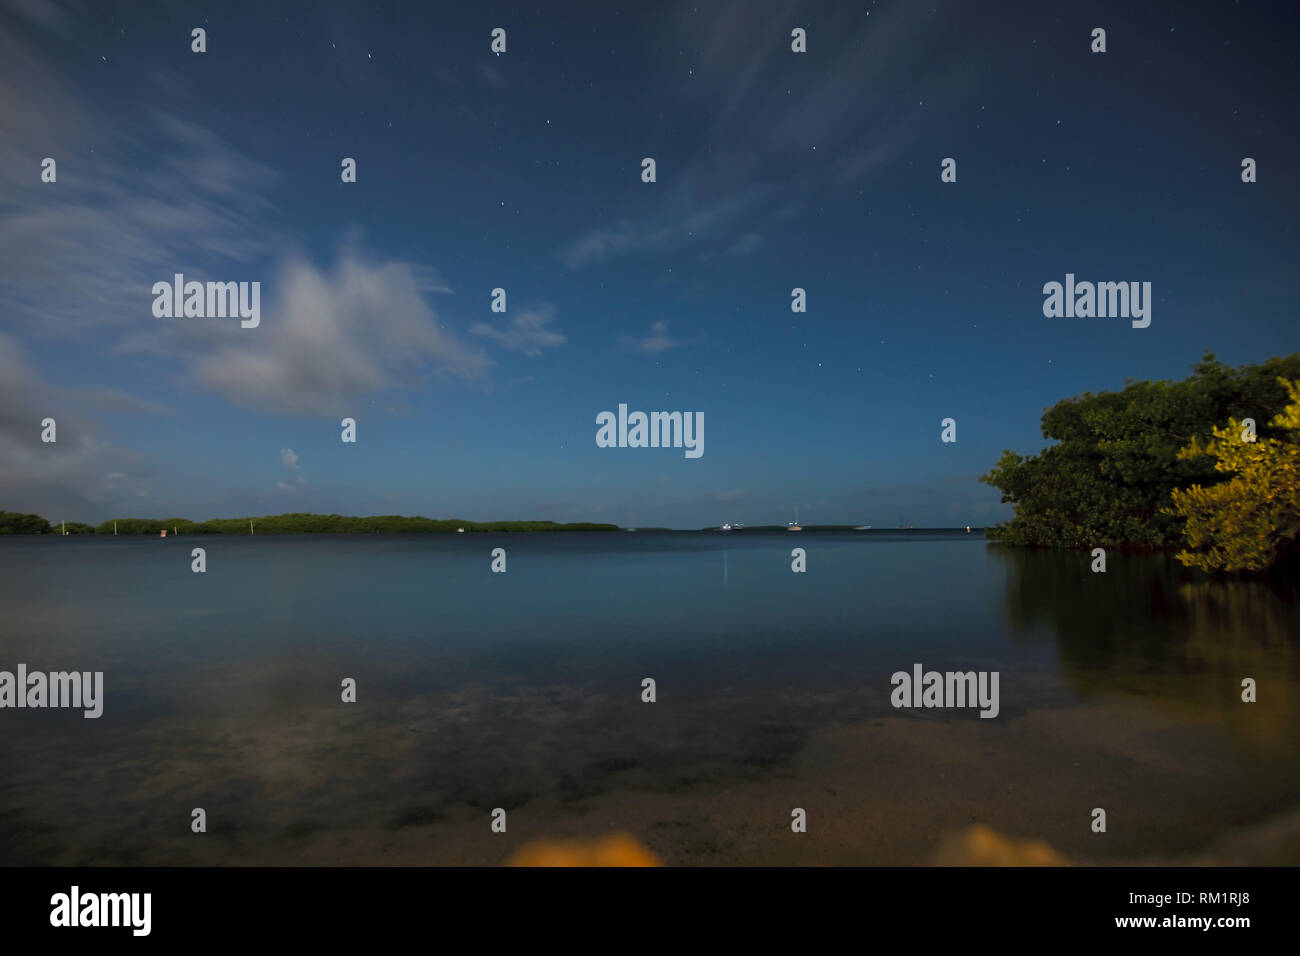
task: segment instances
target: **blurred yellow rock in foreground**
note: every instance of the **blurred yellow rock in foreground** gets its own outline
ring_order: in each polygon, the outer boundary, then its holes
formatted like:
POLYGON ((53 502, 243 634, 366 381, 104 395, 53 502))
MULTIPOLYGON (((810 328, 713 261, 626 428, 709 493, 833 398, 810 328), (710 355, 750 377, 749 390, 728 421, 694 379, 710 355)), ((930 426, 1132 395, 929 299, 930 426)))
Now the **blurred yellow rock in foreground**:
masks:
POLYGON ((1055 866, 1068 865, 1068 861, 1042 841, 1017 841, 1002 836, 985 825, 973 825, 944 839, 930 858, 929 864, 936 866, 1055 866))
POLYGON ((658 860, 632 837, 625 834, 616 834, 598 840, 567 842, 540 840, 525 845, 505 863, 509 866, 539 867, 543 866, 564 867, 652 867, 660 865, 658 860))

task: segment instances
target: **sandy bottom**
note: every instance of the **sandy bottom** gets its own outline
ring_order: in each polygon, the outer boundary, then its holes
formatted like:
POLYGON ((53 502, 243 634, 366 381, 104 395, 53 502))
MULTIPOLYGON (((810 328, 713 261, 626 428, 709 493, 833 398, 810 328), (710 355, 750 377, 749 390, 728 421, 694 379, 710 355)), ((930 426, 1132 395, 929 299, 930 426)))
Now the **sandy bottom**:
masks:
POLYGON ((1253 841, 1238 834, 1300 806, 1300 768, 1240 742, 1221 718, 1165 711, 1134 697, 1042 707, 983 721, 971 713, 889 711, 841 722, 826 715, 845 712, 840 699, 780 701, 744 714, 678 706, 620 705, 556 687, 502 696, 467 687, 435 703, 422 697, 374 711, 254 709, 216 724, 172 716, 91 748, 82 732, 44 742, 44 758, 18 759, 0 789, 0 864, 496 865, 535 838, 586 840, 617 832, 630 834, 668 865, 909 865, 926 863, 944 835, 979 822, 1013 838, 1042 840, 1075 863, 1300 862, 1300 846, 1292 834, 1253 841), (507 833, 492 833, 489 817, 497 806, 507 811, 507 833), (207 833, 189 831, 194 806, 207 812, 207 833), (791 832, 792 809, 806 810, 807 832, 791 832), (1106 833, 1092 832, 1092 810, 1106 809, 1106 833))

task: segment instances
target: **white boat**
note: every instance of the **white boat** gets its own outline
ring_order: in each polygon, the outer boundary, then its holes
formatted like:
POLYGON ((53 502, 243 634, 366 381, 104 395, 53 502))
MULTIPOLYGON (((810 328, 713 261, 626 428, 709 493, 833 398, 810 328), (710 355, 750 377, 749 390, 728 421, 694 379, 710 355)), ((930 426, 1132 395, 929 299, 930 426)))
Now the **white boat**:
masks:
POLYGON ((862 526, 857 526, 852 530, 860 530, 858 531, 866 530, 870 530, 872 526, 868 525, 864 525, 862 526))
POLYGON ((725 523, 721 525, 719 530, 726 532, 733 530, 731 523, 725 523))

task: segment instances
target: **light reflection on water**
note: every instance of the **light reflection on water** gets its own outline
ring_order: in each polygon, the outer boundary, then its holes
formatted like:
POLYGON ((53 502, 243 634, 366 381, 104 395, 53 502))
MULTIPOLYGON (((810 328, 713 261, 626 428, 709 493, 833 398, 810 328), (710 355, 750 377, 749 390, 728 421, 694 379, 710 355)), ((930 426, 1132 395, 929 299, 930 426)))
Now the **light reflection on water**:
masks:
POLYGON ((1087 554, 1007 551, 973 536, 653 534, 18 539, 0 541, 0 668, 104 670, 105 716, 94 722, 66 712, 0 710, 0 863, 497 862, 528 835, 578 835, 612 825, 632 830, 669 862, 914 862, 943 830, 978 819, 1100 861, 1191 851, 1227 828, 1300 803, 1299 627, 1296 598, 1259 584, 1211 582, 1160 555, 1111 556, 1107 574, 1090 574, 1087 554), (982 722, 971 713, 894 711, 889 676, 917 662, 936 670, 1000 670, 1001 716, 982 722), (780 840, 791 805, 838 819, 835 838, 815 826, 800 844, 780 840), (1099 799, 1111 802, 1121 823, 1103 845, 1076 824, 1099 799), (512 813, 511 833, 493 840, 483 820, 498 805, 512 813), (189 834, 189 810, 203 805, 213 823, 203 839, 189 834), (207 548, 208 574, 191 574, 189 550, 207 548), (339 703, 341 678, 357 679, 358 704, 339 703), (490 550, 507 548, 509 572, 490 573, 490 550), (1241 678, 1258 681, 1259 703, 1240 702, 1241 678), (641 678, 656 678, 658 703, 641 703, 641 678), (790 572, 793 546, 807 550, 807 574, 790 572))

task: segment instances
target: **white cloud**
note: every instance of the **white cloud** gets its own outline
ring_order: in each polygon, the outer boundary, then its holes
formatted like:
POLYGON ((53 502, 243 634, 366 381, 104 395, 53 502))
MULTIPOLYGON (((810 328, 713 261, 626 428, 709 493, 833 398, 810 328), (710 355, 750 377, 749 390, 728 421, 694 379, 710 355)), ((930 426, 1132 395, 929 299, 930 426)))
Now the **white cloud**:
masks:
MULTIPOLYGON (((0 290, 6 305, 0 321, 26 338, 56 340, 65 351, 94 340, 96 355, 153 355, 169 371, 243 406, 287 414, 331 414, 376 392, 423 383, 425 372, 476 381, 493 365, 485 352, 441 324, 426 300, 432 294, 452 291, 432 269, 408 262, 366 262, 353 238, 332 269, 318 267, 292 255, 278 266, 268 265, 295 244, 277 225, 271 198, 279 177, 273 169, 192 120, 164 114, 147 115, 128 130, 85 108, 84 90, 68 86, 66 75, 52 70, 38 42, 0 30, 0 290), (179 272, 192 281, 261 281, 261 327, 249 330, 219 319, 161 320, 152 316, 152 285, 179 272), (42 184, 32 166, 31 142, 59 161, 57 184, 42 184)), ((27 19, 49 23, 52 15, 42 3, 32 2, 27 19)), ((65 35, 58 42, 85 42, 65 35)), ((119 407, 128 401, 108 395, 119 407)))
POLYGON ((80 390, 55 388, 40 377, 29 354, 15 338, 0 333, 0 503, 0 508, 38 513, 51 520, 102 520, 102 512, 113 507, 136 509, 136 503, 151 496, 152 466, 139 454, 106 441, 93 415, 94 404, 80 390), (56 442, 46 443, 41 440, 42 422, 46 417, 55 419, 56 442))
POLYGON ((697 201, 690 184, 677 188, 668 202, 666 210, 638 221, 622 220, 613 226, 598 228, 563 246, 559 252, 560 259, 573 270, 626 255, 668 251, 687 245, 718 240, 742 217, 764 201, 771 191, 769 187, 756 187, 743 190, 733 197, 701 205, 697 201))
MULTIPOLYGON (((58 182, 44 185, 33 176, 0 192, 0 282, 10 301, 10 319, 45 336, 74 339, 105 330, 118 334, 137 331, 151 319, 151 284, 178 271, 193 274, 209 269, 233 273, 211 277, 223 279, 261 279, 247 272, 283 243, 266 229, 265 214, 273 207, 263 194, 278 178, 269 167, 237 151, 214 134, 190 122, 160 114, 144 118, 148 146, 87 116, 85 126, 68 130, 60 117, 52 123, 20 111, 13 120, 13 139, 38 142, 58 163, 58 182), (88 139, 97 144, 93 153, 83 142, 88 139)), ((9 101, 16 78, 0 65, 0 106, 9 101)), ((0 163, 12 170, 21 157, 7 158, 7 128, 0 138, 0 163)), ((163 345, 188 334, 189 328, 153 334, 163 345)), ((45 110, 74 99, 50 91, 45 110)))
POLYGON ((492 340, 505 349, 522 352, 529 357, 539 356, 543 348, 556 347, 568 341, 563 334, 547 327, 555 312, 554 307, 548 306, 538 310, 527 310, 514 314, 506 327, 502 330, 486 322, 477 322, 470 326, 471 333, 492 340))
POLYGON ((299 468, 299 456, 291 449, 281 449, 280 454, 282 463, 287 469, 295 470, 299 468))
POLYGON ((667 333, 667 322, 660 320, 652 324, 650 334, 643 338, 634 338, 624 337, 625 344, 643 353, 656 354, 681 346, 681 341, 671 338, 667 333))
POLYGON ((301 259, 289 261, 272 285, 279 292, 256 330, 242 330, 235 323, 223 326, 226 342, 194 357, 192 367, 194 380, 241 405, 286 414, 335 414, 354 410, 363 396, 413 382, 427 371, 468 381, 482 377, 492 362, 442 326, 424 296, 432 288, 427 275, 412 263, 368 263, 355 252, 347 250, 329 273, 301 259))

